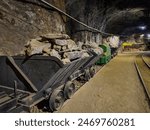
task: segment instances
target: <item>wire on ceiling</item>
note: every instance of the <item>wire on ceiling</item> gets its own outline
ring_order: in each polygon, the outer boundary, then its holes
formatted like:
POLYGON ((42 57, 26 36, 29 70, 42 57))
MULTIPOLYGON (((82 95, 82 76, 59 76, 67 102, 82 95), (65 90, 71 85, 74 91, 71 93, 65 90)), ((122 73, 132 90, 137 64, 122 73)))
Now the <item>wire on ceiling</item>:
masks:
POLYGON ((76 22, 81 25, 89 29, 94 31, 95 32, 102 34, 100 35, 114 36, 114 35, 117 36, 123 37, 127 37, 129 36, 122 35, 118 35, 104 32, 93 27, 89 26, 86 24, 78 20, 72 16, 63 11, 55 6, 44 0, 39 0, 40 2, 54 9, 64 15, 76 22))

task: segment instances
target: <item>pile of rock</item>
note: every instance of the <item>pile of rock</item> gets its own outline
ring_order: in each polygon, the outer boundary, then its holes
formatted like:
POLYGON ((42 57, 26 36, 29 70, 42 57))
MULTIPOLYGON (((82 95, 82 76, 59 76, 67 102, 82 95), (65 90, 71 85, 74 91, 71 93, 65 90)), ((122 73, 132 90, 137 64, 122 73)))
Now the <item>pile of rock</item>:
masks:
POLYGON ((103 53, 103 49, 99 47, 97 43, 93 42, 91 43, 87 43, 82 45, 82 49, 89 50, 97 54, 97 55, 101 55, 103 53))
POLYGON ((48 35, 43 35, 35 39, 30 40, 25 47, 26 47, 25 52, 25 53, 27 56, 31 56, 35 54, 41 54, 45 56, 54 56, 63 61, 64 64, 68 63, 76 59, 81 58, 88 57, 89 55, 86 50, 83 50, 77 46, 77 44, 72 40, 71 40, 69 36, 65 34, 46 34, 48 35))

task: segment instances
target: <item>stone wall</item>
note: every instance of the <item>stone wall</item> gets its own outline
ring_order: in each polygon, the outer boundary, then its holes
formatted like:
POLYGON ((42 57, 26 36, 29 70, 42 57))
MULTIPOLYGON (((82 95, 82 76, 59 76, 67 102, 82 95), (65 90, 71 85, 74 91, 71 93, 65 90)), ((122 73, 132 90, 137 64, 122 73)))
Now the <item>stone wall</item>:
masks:
MULTIPOLYGON (((65 17, 63 17, 57 12, 51 9, 46 6, 42 5, 35 0, 1 0, 0 5, 0 54, 3 55, 15 55, 20 54, 28 40, 38 36, 42 34, 51 33, 58 33, 65 32, 65 17)), ((49 2, 63 10, 65 10, 65 7, 64 0, 46 0, 49 2)))
MULTIPOLYGON (((142 8, 149 6, 149 2, 145 0, 141 0, 140 2, 136 0, 108 0, 65 0, 66 4, 67 12, 74 17, 79 20, 90 26, 102 31, 103 32, 110 33, 116 35, 126 35, 130 32, 125 30, 130 30, 132 26, 134 29, 131 33, 137 32, 136 27, 142 23, 144 22, 145 24, 149 25, 149 16, 147 16, 147 14, 149 15, 149 9, 148 12, 146 7, 144 11, 142 8)), ((92 33, 87 31, 87 28, 84 28, 83 26, 76 23, 71 20, 68 20, 68 31, 73 38, 81 40, 84 42, 88 42, 90 38, 90 40, 94 39, 96 33, 92 33)))
MULTIPOLYGON (((105 0, 86 0, 82 1, 78 0, 71 0, 73 1, 66 0, 66 4, 67 12, 74 17, 84 23, 90 26, 100 30, 105 30, 106 15, 110 13, 108 12, 111 12, 111 10, 107 10, 108 3, 111 4, 111 2, 106 3, 105 0)), ((101 36, 99 33, 95 33, 89 32, 89 30, 81 25, 77 24, 78 23, 71 21, 73 20, 68 20, 68 26, 66 26, 70 29, 68 29, 71 36, 76 39, 86 43, 87 42, 102 42, 101 40, 101 36)))

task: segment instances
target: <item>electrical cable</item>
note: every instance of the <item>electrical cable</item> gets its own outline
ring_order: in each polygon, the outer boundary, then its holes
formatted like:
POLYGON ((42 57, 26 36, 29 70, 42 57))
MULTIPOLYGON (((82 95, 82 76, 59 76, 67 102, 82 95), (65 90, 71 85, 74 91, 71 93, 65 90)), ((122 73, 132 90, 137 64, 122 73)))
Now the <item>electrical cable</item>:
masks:
POLYGON ((66 16, 74 21, 87 28, 94 31, 95 32, 102 34, 100 35, 114 36, 114 35, 123 37, 127 37, 129 36, 121 35, 114 34, 103 32, 93 27, 89 26, 86 24, 78 20, 65 12, 55 6, 44 0, 39 0, 40 2, 56 10, 62 14, 66 16))

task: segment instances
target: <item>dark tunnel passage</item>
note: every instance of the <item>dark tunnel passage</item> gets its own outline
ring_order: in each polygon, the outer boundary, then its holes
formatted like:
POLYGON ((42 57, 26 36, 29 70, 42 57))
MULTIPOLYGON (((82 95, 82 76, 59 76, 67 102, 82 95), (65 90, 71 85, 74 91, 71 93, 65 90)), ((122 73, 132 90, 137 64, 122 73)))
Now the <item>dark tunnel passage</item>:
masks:
MULTIPOLYGON (((130 35, 134 33, 144 33, 149 31, 150 21, 150 11, 149 9, 150 5, 150 1, 144 0, 113 0, 115 1, 107 0, 94 0, 96 1, 90 0, 81 1, 77 0, 71 1, 66 0, 66 3, 68 12, 74 16, 87 24, 91 26, 99 29, 105 32, 115 34, 119 34, 130 35), (143 27, 144 25, 144 29, 139 28, 142 26, 143 27)), ((71 26, 74 26, 74 31, 71 33, 74 33, 85 29, 73 23, 71 23, 71 26)))

